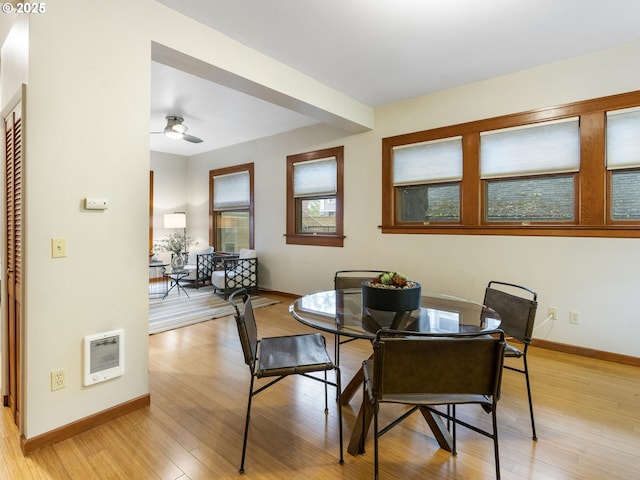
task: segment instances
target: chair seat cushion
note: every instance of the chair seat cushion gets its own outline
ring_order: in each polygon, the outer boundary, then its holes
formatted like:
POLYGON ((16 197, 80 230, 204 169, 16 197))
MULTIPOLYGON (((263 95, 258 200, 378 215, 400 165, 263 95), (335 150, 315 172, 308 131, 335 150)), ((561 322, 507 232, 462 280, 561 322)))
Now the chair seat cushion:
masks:
POLYGON ((197 266, 194 264, 187 264, 184 266, 184 270, 189 272, 187 276, 183 279, 186 280, 195 280, 197 276, 197 266))
MULTIPOLYGON (((213 286, 220 289, 224 289, 225 287, 225 272, 220 270, 216 270, 212 272, 211 277, 211 282, 213 286)), ((232 273, 234 272, 229 272, 232 273)))
POLYGON ((333 368, 333 364, 326 350, 325 343, 320 333, 265 338, 261 339, 259 344, 260 348, 256 375, 259 377, 274 376, 330 370, 333 368))

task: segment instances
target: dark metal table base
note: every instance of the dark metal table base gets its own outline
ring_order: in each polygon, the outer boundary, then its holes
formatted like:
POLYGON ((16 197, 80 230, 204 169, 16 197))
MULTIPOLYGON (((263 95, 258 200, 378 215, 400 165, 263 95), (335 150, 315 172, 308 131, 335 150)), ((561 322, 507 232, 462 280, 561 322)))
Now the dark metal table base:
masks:
POLYGON ((162 299, 166 298, 172 289, 176 288, 179 295, 181 290, 182 290, 187 297, 190 298, 187 292, 184 287, 180 284, 180 280, 181 280, 188 276, 189 272, 183 271, 185 272, 180 272, 166 273, 165 276, 171 277, 171 284, 162 299))

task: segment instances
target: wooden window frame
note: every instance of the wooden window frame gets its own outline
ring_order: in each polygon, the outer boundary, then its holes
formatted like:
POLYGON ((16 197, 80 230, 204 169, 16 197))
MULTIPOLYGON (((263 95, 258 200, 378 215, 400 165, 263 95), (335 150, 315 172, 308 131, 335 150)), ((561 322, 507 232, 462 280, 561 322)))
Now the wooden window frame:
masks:
POLYGON ((325 149, 287 156, 287 179, 286 232, 285 236, 287 244, 342 247, 344 242, 343 205, 343 180, 344 146, 339 146, 325 149), (325 234, 315 233, 298 233, 297 227, 296 200, 293 193, 293 179, 294 163, 321 159, 328 157, 336 157, 336 213, 335 217, 336 223, 336 233, 325 234))
POLYGON ((606 111, 640 106, 640 91, 626 93, 487 119, 395 136, 382 139, 382 233, 421 234, 456 234, 545 236, 640 238, 640 221, 611 221, 608 209, 610 190, 610 176, 606 170, 605 157, 606 111), (496 224, 483 222, 483 213, 485 206, 483 182, 480 178, 480 132, 543 122, 574 116, 580 116, 580 150, 581 160, 580 171, 576 174, 576 217, 573 223, 496 224), (454 136, 463 135, 463 176, 460 189, 461 222, 453 224, 401 224, 396 221, 395 212, 396 207, 392 173, 392 152, 394 147, 454 136))
POLYGON ((154 202, 154 173, 151 169, 149 179, 149 232, 148 236, 149 254, 149 260, 153 255, 153 224, 154 202))
POLYGON ((214 189, 214 177, 230 174, 245 172, 249 172, 249 194, 250 198, 249 209, 249 248, 255 249, 254 240, 254 163, 247 163, 239 165, 211 170, 209 172, 209 237, 210 245, 214 246, 214 251, 218 252, 218 247, 216 244, 217 217, 216 212, 213 207, 214 189))

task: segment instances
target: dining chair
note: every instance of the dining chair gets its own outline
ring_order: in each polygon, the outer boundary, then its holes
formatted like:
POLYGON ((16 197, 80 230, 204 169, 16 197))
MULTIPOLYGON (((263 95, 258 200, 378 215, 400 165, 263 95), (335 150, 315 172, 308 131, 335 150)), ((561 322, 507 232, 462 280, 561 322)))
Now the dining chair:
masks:
POLYGON ((527 351, 532 339, 532 335, 537 307, 537 293, 529 288, 515 284, 496 281, 490 281, 486 289, 483 304, 497 312, 501 319, 500 327, 507 336, 507 345, 505 351, 505 358, 522 358, 522 367, 513 366, 505 363, 504 368, 523 374, 525 378, 527 390, 533 441, 537 440, 527 357, 527 351), (508 342, 510 338, 514 339, 523 344, 523 348, 521 349, 508 342))
MULTIPOLYGON (((387 272, 382 270, 341 270, 335 272, 334 279, 334 289, 337 290, 353 288, 360 288, 363 281, 374 279, 378 275, 387 272)), ((334 356, 336 364, 339 365, 340 357, 340 345, 353 342, 357 338, 348 338, 345 340, 341 340, 341 335, 335 334, 334 345, 334 356)))
MULTIPOLYGON (((448 334, 444 333, 422 333, 392 330, 379 330, 373 343, 373 357, 363 363, 364 377, 364 394, 363 409, 369 404, 373 408, 374 431, 374 478, 379 479, 379 438, 416 411, 425 409, 430 413, 446 419, 450 426, 452 454, 457 456, 456 443, 456 425, 460 425, 493 439, 496 477, 500 479, 497 419, 497 403, 499 399, 505 346, 504 333, 500 330, 490 330, 481 332, 448 334), (456 405, 477 404, 492 416, 492 430, 486 430, 456 418, 456 405), (385 403, 402 404, 412 406, 409 410, 382 429, 379 428, 378 417, 380 406, 385 403), (447 413, 433 408, 437 406, 447 406, 447 413)), ((362 426, 364 439, 366 426, 363 421, 362 426)))
MULTIPOLYGON (((235 317, 245 362, 249 367, 251 375, 241 461, 239 472, 244 474, 244 467, 252 402, 253 397, 290 375, 300 375, 324 383, 325 395, 325 414, 328 414, 328 402, 327 385, 336 386, 339 401, 341 391, 339 367, 332 362, 327 351, 324 337, 318 333, 259 338, 250 296, 245 287, 232 293, 229 300, 236 312, 235 317), (255 379, 272 377, 266 384, 256 387, 255 379), (327 379, 328 370, 335 370, 335 383, 327 379), (324 372, 324 379, 310 374, 315 372, 324 372)), ((338 401, 339 438, 340 464, 344 464, 343 453, 342 426, 342 403, 338 401)))

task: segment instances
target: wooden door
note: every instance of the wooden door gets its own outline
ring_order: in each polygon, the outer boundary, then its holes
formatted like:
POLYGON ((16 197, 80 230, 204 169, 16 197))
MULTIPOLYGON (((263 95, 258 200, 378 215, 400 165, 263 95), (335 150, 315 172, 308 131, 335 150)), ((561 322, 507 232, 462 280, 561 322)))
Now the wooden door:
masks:
POLYGON ((6 192, 6 206, 7 212, 5 228, 6 242, 7 301, 6 305, 7 331, 7 343, 8 347, 7 358, 8 389, 4 400, 5 406, 10 406, 16 424, 20 425, 21 384, 20 380, 21 368, 20 360, 21 356, 21 297, 22 275, 22 164, 23 160, 22 139, 22 101, 9 114, 4 120, 5 124, 6 192))

